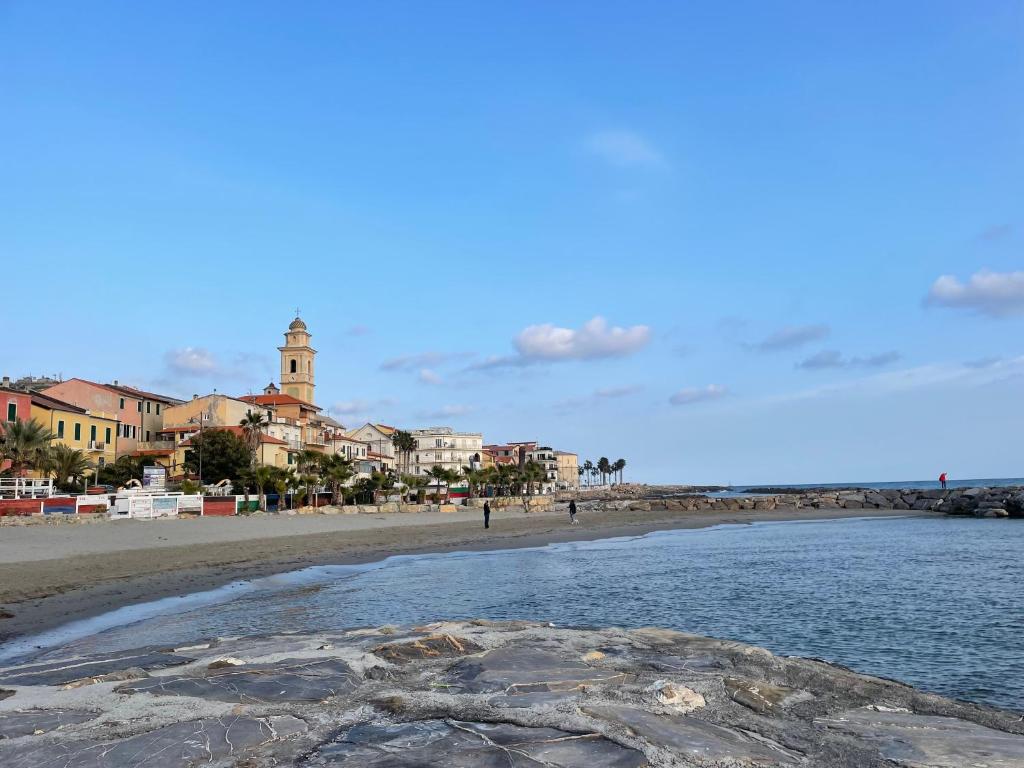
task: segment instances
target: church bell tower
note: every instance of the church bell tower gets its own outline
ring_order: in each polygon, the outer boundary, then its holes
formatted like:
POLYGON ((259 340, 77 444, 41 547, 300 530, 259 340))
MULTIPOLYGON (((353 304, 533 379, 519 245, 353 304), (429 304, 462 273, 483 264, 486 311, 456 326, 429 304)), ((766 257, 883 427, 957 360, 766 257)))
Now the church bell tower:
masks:
POLYGON ((310 345, 311 336, 304 322, 297 315, 285 333, 285 345, 279 348, 281 355, 281 376, 280 380, 282 392, 309 403, 314 403, 315 374, 314 363, 316 352, 310 345))

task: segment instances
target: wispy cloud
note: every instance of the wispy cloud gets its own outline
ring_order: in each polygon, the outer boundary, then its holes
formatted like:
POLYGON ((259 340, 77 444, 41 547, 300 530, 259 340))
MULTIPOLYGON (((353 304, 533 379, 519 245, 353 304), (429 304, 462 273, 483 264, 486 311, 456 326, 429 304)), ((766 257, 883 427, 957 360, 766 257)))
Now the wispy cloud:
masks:
POLYGON ((615 167, 629 169, 651 169, 662 168, 667 165, 664 155, 646 138, 635 132, 623 130, 606 130, 593 133, 584 140, 584 147, 587 152, 615 167))
POLYGON ((977 239, 983 242, 997 242, 1009 238, 1013 233, 1013 227, 1008 224, 1001 224, 992 226, 984 230, 979 234, 977 239))
POLYGON ((431 369, 423 368, 418 372, 417 379, 422 383, 436 385, 442 383, 443 379, 439 374, 431 369))
POLYGON ((433 410, 424 411, 420 413, 421 418, 430 419, 456 419, 471 414, 476 410, 474 406, 462 404, 448 404, 433 410))
POLYGON ((902 357, 898 351, 888 351, 864 357, 857 356, 850 358, 846 358, 837 350, 823 350, 797 363, 796 367, 800 369, 813 370, 859 368, 880 368, 898 361, 902 357))
POLYGON ((884 395, 943 385, 982 386, 1007 378, 1024 376, 1024 356, 992 361, 983 366, 964 364, 938 363, 879 373, 799 391, 766 397, 756 401, 762 404, 773 404, 848 394, 875 395, 884 395))
POLYGON ((760 341, 746 345, 750 348, 766 352, 786 350, 800 347, 812 342, 819 341, 827 337, 830 332, 829 326, 825 324, 788 325, 769 335, 760 341))
POLYGON ((434 367, 448 363, 467 359, 473 356, 472 353, 448 353, 433 351, 424 352, 395 357, 384 361, 380 365, 380 369, 386 371, 411 371, 434 367))
POLYGON ((513 341, 517 354, 512 355, 491 357, 469 368, 479 370, 493 368, 522 366, 548 362, 581 361, 629 356, 650 343, 651 329, 645 325, 636 325, 629 327, 610 326, 603 317, 596 316, 577 329, 564 328, 549 324, 530 325, 519 333, 513 341))
POLYGON ((643 388, 641 385, 636 384, 614 387, 600 388, 594 391, 594 396, 601 399, 618 398, 626 397, 640 392, 643 388))
POLYGON ((1000 273, 982 270, 972 275, 965 284, 953 275, 943 275, 936 279, 924 300, 925 305, 968 310, 980 314, 998 318, 1024 313, 1024 271, 1000 273))
POLYGON ((183 347, 170 350, 165 354, 165 362, 169 372, 176 375, 187 377, 209 377, 217 375, 222 368, 216 358, 209 350, 199 347, 183 347))
POLYGON ((703 387, 690 387, 681 389, 675 393, 669 398, 669 402, 673 405, 679 406, 719 399, 727 395, 728 391, 725 386, 717 384, 710 384, 703 387))
POLYGON ((389 398, 381 398, 373 400, 356 398, 351 400, 337 401, 331 405, 328 410, 331 415, 346 417, 366 417, 375 411, 396 405, 396 401, 389 398))

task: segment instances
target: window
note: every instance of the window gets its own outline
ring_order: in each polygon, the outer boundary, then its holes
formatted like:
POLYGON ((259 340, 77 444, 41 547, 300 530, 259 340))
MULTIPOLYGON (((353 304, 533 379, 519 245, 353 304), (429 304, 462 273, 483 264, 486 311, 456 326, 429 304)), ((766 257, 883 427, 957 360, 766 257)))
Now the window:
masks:
POLYGON ((297 371, 297 362, 294 358, 290 362, 290 372, 292 373, 296 373, 297 371))
POLYGON ((287 458, 287 462, 289 465, 293 464, 293 454, 289 452, 287 458))
POLYGON ((74 441, 81 441, 81 424, 76 422, 74 426, 74 441))
POLYGON ((442 439, 439 438, 435 440, 435 447, 442 447, 442 439))
POLYGON ((105 460, 103 457, 99 457, 98 462, 98 467, 102 469, 105 465, 105 460))
POLYGON ((125 400, 122 396, 119 401, 119 407, 122 411, 125 407, 125 400))
POLYGON ((90 441, 95 443, 97 438, 97 429, 96 425, 90 425, 90 441))
POLYGON ((142 402, 140 399, 137 404, 137 410, 140 414, 142 411, 142 402))
POLYGON ((111 441, 111 428, 107 427, 105 430, 105 443, 109 445, 111 441))
POLYGON ((150 441, 150 431, 147 430, 145 433, 145 439, 147 442, 150 441))
POLYGON ((160 415, 160 407, 161 407, 159 403, 157 403, 155 409, 156 415, 160 415))
POLYGON ((150 402, 146 402, 146 413, 149 414, 151 413, 151 404, 150 402))
POLYGON ((64 435, 64 420, 58 420, 57 427, 57 435, 58 439, 63 439, 64 435))
POLYGON ((7 422, 15 422, 17 419, 17 403, 14 401, 8 403, 7 414, 7 422))

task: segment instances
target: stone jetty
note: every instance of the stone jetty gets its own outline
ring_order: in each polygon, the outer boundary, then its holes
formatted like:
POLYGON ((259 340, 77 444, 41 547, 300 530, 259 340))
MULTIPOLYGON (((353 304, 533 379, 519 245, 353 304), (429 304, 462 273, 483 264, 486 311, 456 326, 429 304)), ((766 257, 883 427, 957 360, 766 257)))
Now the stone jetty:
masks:
POLYGON ((860 488, 832 489, 798 489, 776 488, 753 489, 747 495, 724 497, 709 496, 702 493, 680 492, 673 494, 653 493, 641 498, 631 498, 582 501, 580 509, 609 510, 633 509, 637 511, 668 510, 688 511, 711 510, 773 510, 779 508, 812 509, 886 509, 993 517, 1024 517, 1024 488, 1015 486, 953 489, 894 489, 876 490, 860 488))
POLYGON ((406 627, 221 639, 173 648, 152 648, 81 658, 54 657, 0 670, 0 764, 6 768, 268 768, 272 766, 378 768, 449 766, 457 768, 640 768, 644 766, 794 766, 955 768, 1024 766, 1024 726, 1018 714, 959 702, 819 661, 775 656, 762 648, 661 629, 564 629, 541 623, 468 621, 406 627))

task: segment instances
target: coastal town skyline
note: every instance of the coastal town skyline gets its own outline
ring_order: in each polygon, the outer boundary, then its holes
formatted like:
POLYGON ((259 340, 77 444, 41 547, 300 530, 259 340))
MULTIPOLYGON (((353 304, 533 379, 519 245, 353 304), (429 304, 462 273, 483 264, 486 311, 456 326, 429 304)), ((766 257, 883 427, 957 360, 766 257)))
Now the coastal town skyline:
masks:
POLYGON ((259 394, 278 363, 267 347, 295 306, 317 332, 320 406, 345 426, 371 421, 446 425, 496 436, 534 435, 592 456, 629 456, 631 480, 708 483, 850 482, 1020 475, 1014 445, 1024 373, 1024 220, 1020 209, 1024 108, 1010 96, 1021 73, 1016 5, 996 2, 979 9, 949 3, 901 6, 880 26, 872 14, 810 5, 726 17, 705 6, 633 15, 622 9, 588 8, 585 28, 571 11, 488 9, 339 8, 314 2, 301 9, 245 8, 212 13, 189 9, 13 5, 0 23, 6 83, 20 118, 0 126, 8 182, 0 191, 7 218, 0 240, 11 285, 42 285, 41 264, 63 298, 42 308, 34 291, 9 291, 0 315, 19 335, 4 356, 4 373, 111 379, 183 398, 199 393, 259 394))

